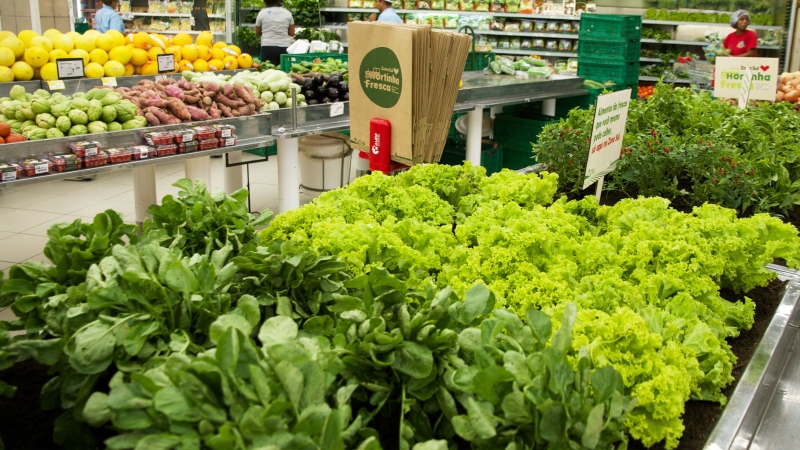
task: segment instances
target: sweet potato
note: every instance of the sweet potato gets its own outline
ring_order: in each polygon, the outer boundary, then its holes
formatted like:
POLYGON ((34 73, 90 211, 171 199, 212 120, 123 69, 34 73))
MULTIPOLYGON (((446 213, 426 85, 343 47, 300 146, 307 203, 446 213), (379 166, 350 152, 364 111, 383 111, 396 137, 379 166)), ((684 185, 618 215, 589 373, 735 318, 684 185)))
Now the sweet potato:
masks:
POLYGON ((183 102, 176 98, 167 98, 167 105, 170 111, 177 117, 182 120, 191 119, 191 116, 186 106, 183 102))
POLYGON ((228 96, 233 93, 233 85, 231 84, 227 84, 223 86, 222 91, 223 95, 228 96))
POLYGON ((213 102, 212 98, 207 96, 203 96, 202 103, 207 107, 212 105, 213 103, 213 102))
POLYGON ((237 108, 240 106, 244 106, 244 102, 240 100, 232 100, 221 93, 217 94, 214 100, 218 103, 222 104, 231 108, 237 108))
POLYGON ((151 125, 157 126, 161 125, 161 124, 158 118, 153 114, 149 112, 147 112, 144 117, 146 118, 151 125))
POLYGON ((179 99, 182 100, 184 99, 184 91, 175 85, 167 85, 165 88, 165 93, 170 97, 174 97, 179 99))
POLYGON ((207 81, 208 82, 203 82, 199 84, 202 88, 212 92, 215 94, 220 92, 223 88, 217 84, 213 82, 207 81))
POLYGON ((149 107, 145 109, 145 114, 151 114, 157 118, 162 124, 169 124, 171 116, 161 109, 154 107, 149 107))
POLYGON ((171 78, 159 78, 161 79, 157 80, 157 84, 162 84, 160 85, 167 86, 172 85, 177 83, 177 81, 171 78))
POLYGON ((237 108, 238 113, 242 116, 247 116, 255 114, 255 108, 251 105, 247 105, 237 108))
POLYGON ((155 107, 159 108, 164 107, 166 103, 163 99, 156 97, 157 98, 147 97, 140 97, 139 106, 144 108, 151 107, 155 107))
POLYGON ((219 108, 217 108, 216 104, 211 104, 211 105, 208 110, 208 113, 212 119, 218 119, 222 117, 222 116, 221 112, 219 108))
POLYGON ((210 115, 201 109, 193 106, 187 106, 187 110, 189 111, 192 120, 207 120, 212 119, 210 115))
POLYGON ((233 89, 237 96, 247 104, 254 104, 253 92, 249 87, 241 85, 233 85, 233 89))
POLYGON ((233 117, 233 116, 231 108, 225 105, 220 103, 216 103, 217 106, 221 112, 224 117, 233 117))
POLYGON ((184 103, 189 104, 197 104, 201 102, 201 97, 197 96, 186 96, 184 99, 184 103))

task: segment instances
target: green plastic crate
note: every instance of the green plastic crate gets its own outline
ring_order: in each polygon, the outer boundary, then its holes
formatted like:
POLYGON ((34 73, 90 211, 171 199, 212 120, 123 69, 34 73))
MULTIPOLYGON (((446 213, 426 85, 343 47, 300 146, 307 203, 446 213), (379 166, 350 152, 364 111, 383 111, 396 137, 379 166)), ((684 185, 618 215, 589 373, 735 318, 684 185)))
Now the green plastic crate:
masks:
POLYGON ((533 165, 537 163, 535 156, 529 145, 527 150, 513 148, 511 147, 504 147, 503 154, 502 167, 513 170, 518 170, 533 165))
POLYGON ((285 72, 289 72, 293 64, 305 61, 312 61, 319 57, 323 61, 330 57, 335 59, 339 59, 344 62, 348 61, 348 54, 332 53, 308 53, 306 54, 282 54, 280 57, 280 69, 285 72))
POLYGON ((640 39, 620 38, 585 36, 579 37, 579 48, 578 53, 579 61, 586 58, 597 60, 607 60, 615 62, 624 61, 640 61, 641 43, 640 39))
POLYGON ((89 27, 88 23, 84 22, 75 22, 74 24, 75 32, 76 32, 82 35, 83 34, 87 31, 88 31, 89 27))
MULTIPOLYGON (((481 164, 486 170, 487 176, 502 170, 504 157, 503 156, 504 151, 502 146, 493 147, 494 144, 482 144, 481 160, 481 164)), ((449 139, 445 147, 439 163, 447 165, 462 165, 466 157, 466 150, 464 141, 453 139, 449 139)))
POLYGON ((603 83, 611 81, 619 85, 631 86, 638 83, 639 75, 639 61, 613 61, 582 58, 578 60, 578 76, 590 80, 594 80, 603 83))
POLYGON ((581 14, 580 33, 581 36, 637 38, 641 38, 642 24, 642 17, 633 15, 613 15, 605 14, 586 13, 581 14))
POLYGON ((495 53, 491 52, 477 52, 473 53, 469 53, 466 62, 464 71, 481 71, 488 67, 489 63, 495 59, 495 53))
POLYGON ((531 149, 531 142, 538 142, 538 136, 545 125, 555 122, 556 118, 546 118, 545 120, 517 117, 511 114, 504 113, 498 114, 495 118, 493 134, 494 140, 504 147, 508 147, 518 149, 531 149))
POLYGON ((245 152, 263 157, 267 155, 272 156, 277 155, 277 147, 276 142, 267 147, 263 147, 249 150, 245 150, 245 152))

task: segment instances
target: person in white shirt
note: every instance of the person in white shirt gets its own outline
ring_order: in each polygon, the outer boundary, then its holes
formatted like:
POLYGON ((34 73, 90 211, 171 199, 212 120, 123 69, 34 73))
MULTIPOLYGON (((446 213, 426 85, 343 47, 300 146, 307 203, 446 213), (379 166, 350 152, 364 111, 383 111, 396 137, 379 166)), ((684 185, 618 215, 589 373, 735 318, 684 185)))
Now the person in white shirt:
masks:
POLYGON ((261 10, 257 17, 255 30, 256 34, 261 36, 261 45, 260 54, 262 62, 269 61, 276 66, 280 66, 280 55, 286 53, 286 49, 294 42, 294 21, 290 12, 284 8, 282 0, 265 0, 266 7, 261 10))
POLYGON ((395 11, 392 5, 392 0, 375 0, 375 6, 378 10, 379 14, 374 13, 369 16, 369 21, 380 21, 398 23, 402 24, 404 22, 395 11))

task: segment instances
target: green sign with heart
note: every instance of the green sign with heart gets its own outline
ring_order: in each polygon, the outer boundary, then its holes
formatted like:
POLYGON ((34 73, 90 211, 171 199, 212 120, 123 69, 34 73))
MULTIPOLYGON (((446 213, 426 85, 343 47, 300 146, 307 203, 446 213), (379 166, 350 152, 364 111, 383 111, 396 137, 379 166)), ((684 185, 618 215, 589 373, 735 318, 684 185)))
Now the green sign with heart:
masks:
POLYGON ((378 47, 368 52, 363 59, 359 68, 360 82, 362 89, 371 101, 382 108, 393 108, 399 100, 402 92, 403 82, 403 76, 397 56, 391 49, 384 47, 378 47))

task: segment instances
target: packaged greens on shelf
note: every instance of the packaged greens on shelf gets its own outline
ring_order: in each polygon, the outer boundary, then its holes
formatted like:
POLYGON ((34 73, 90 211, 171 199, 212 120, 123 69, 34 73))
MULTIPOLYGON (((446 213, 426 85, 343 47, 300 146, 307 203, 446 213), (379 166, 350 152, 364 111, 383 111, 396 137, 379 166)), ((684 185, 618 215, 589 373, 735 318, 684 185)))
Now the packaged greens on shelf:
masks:
POLYGON ((498 40, 498 46, 497 46, 499 50, 509 50, 511 49, 510 38, 506 37, 500 37, 498 40))
POLYGON ((523 38, 521 41, 521 49, 531 49, 532 47, 532 39, 530 38, 523 38))
POLYGON ((445 6, 445 0, 432 0, 431 5, 431 9, 434 10, 444 10, 445 6))
POLYGON ((375 7, 374 0, 363 0, 362 7, 365 8, 373 8, 375 7))
POLYGON ((520 31, 526 31, 524 32, 532 31, 533 27, 533 22, 530 20, 521 20, 520 23, 520 31))
POLYGON ((572 40, 568 39, 560 39, 559 44, 559 51, 564 52, 570 52, 572 48, 572 40))
POLYGON ((512 13, 519 13, 520 7, 520 0, 506 0, 505 5, 505 12, 512 13))
POLYGON ((503 31, 512 32, 519 32, 520 30, 520 24, 518 21, 508 20, 505 24, 503 30, 503 31))
POLYGON ((512 50, 517 50, 521 49, 521 44, 522 38, 520 37, 511 37, 510 40, 510 46, 512 50))
POLYGON ((506 0, 492 0, 491 5, 491 11, 494 12, 505 12, 505 6, 506 0))
POLYGON ((504 31, 505 29, 506 19, 503 17, 493 17, 491 20, 490 24, 490 28, 491 30, 500 31, 504 31))
POLYGON ((477 29, 480 30, 490 30, 491 28, 491 17, 489 16, 473 16, 477 18, 477 29))
POLYGON ((501 74, 514 75, 515 71, 514 66, 514 62, 508 58, 504 57, 497 57, 495 61, 490 62, 490 70, 496 74, 501 74))
POLYGON ((474 10, 476 11, 485 12, 489 12, 490 10, 491 1, 489 0, 474 0, 474 10))
POLYGON ((533 14, 534 10, 534 0, 520 0, 519 13, 522 14, 533 14))
POLYGON ((348 7, 351 8, 362 8, 363 6, 363 1, 361 0, 348 0, 348 7))
POLYGON ((476 35, 475 40, 475 50, 478 52, 491 52, 493 48, 487 36, 483 35, 476 35))
POLYGON ((362 13, 348 13, 347 16, 348 22, 357 22, 362 21, 362 13))
POLYGON ((415 24, 419 23, 418 20, 418 14, 414 13, 407 13, 405 16, 405 23, 408 24, 415 24))
POLYGON ((431 0, 417 0, 416 5, 416 9, 431 9, 431 0))
POLYGON ((459 0, 446 0, 445 6, 445 10, 450 11, 459 11, 460 7, 460 3, 459 0))
POLYGON ((534 40, 533 38, 533 48, 536 49, 544 49, 545 47, 545 43, 544 39, 539 38, 535 38, 534 40))
POLYGON ((460 10, 465 11, 473 11, 474 9, 474 1, 472 0, 460 0, 460 10))
POLYGON ((439 14, 434 14, 432 15, 431 16, 431 24, 433 28, 444 28, 444 16, 439 14))
POLYGON ((458 28, 458 21, 459 15, 457 14, 448 14, 446 15, 445 16, 445 28, 451 29, 455 29, 458 28))

